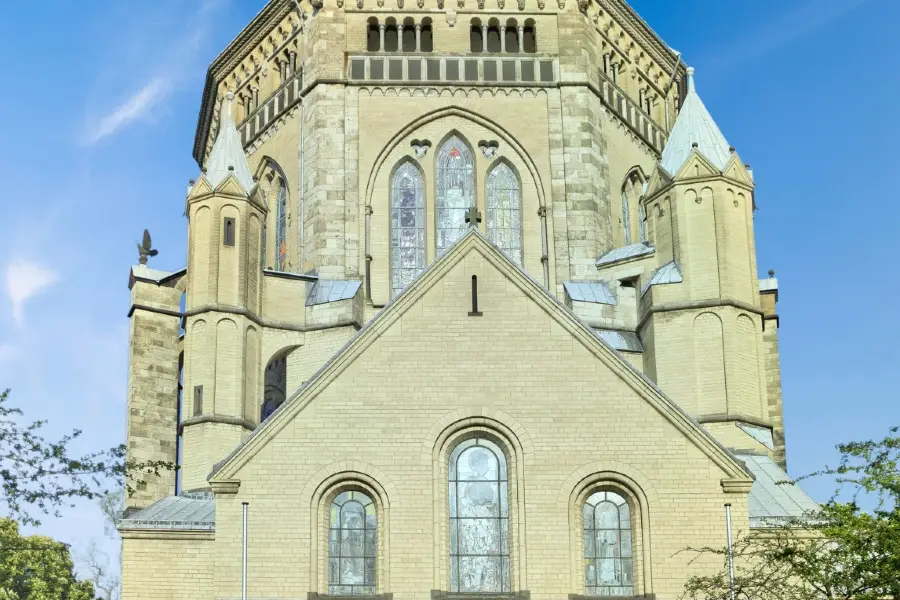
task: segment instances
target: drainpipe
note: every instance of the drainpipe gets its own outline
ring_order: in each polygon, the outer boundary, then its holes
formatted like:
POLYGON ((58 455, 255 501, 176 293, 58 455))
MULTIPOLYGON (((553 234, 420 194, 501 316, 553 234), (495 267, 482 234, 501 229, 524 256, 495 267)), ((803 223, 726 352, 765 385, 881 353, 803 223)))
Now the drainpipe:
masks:
POLYGON ((242 580, 241 578, 242 585, 242 600, 247 600, 247 581, 248 559, 248 502, 242 502, 242 580))
POLYGON ((546 206, 541 206, 538 210, 538 214, 541 221, 542 254, 541 259, 543 274, 545 288, 550 292, 549 269, 549 256, 548 243, 547 220, 547 210, 546 206))
POLYGON ((729 580, 730 600, 735 600, 735 580, 734 563, 732 539, 731 503, 725 503, 726 522, 727 544, 727 553, 729 569, 729 580))

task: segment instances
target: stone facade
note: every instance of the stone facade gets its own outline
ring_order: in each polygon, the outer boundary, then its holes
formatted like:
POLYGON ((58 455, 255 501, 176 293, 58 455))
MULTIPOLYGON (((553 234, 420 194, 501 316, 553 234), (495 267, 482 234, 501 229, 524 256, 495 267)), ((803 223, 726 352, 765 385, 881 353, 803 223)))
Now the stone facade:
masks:
POLYGON ((675 599, 688 574, 718 565, 688 564, 678 549, 724 543, 723 503, 731 504, 737 530, 783 514, 770 505, 761 516, 753 472, 739 457, 752 454, 784 468, 786 456, 778 350, 777 280, 757 277, 752 175, 719 132, 693 88, 692 73, 623 1, 465 0, 271 0, 210 67, 193 151, 203 171, 187 194, 188 268, 173 275, 135 266, 131 281, 132 295, 127 447, 129 459, 179 461, 179 473, 149 479, 131 499, 123 522, 123 599, 240 598, 243 507, 249 507, 248 598, 288 599, 347 594, 336 582, 328 537, 330 504, 344 491, 365 494, 374 505, 371 593, 405 599, 456 595, 448 517, 448 468, 457 444, 482 437, 501 449, 509 471, 502 487, 508 522, 503 530, 504 585, 468 591, 542 599, 605 595, 675 599), (628 506, 629 546, 616 546, 615 589, 586 581, 582 514, 588 498, 600 491, 615 494, 628 506), (439 205, 451 197, 464 199, 467 218, 442 254, 437 244, 453 229, 439 205), (448 188, 442 160, 471 155, 459 187, 448 188), (398 172, 405 165, 419 178, 405 191, 419 212, 403 213, 398 172), (515 175, 499 193, 490 179, 501 166, 515 175), (398 285, 397 274, 415 250, 414 278, 398 285), (408 246, 401 227, 416 228, 408 246))

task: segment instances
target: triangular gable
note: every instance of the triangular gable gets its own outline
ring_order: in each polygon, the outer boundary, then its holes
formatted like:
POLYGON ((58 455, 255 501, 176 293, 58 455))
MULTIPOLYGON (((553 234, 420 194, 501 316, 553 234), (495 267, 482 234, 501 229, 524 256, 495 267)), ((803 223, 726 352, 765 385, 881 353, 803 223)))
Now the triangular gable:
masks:
POLYGON ((216 465, 208 481, 227 485, 237 471, 286 426, 372 344, 456 265, 473 251, 477 252, 574 337, 612 372, 618 376, 692 442, 728 475, 722 485, 749 487, 752 477, 741 462, 737 460, 705 430, 670 399, 651 381, 631 365, 561 302, 510 260, 478 231, 473 228, 447 252, 427 269, 402 293, 369 322, 310 379, 223 461, 216 465))
POLYGON ((688 179, 712 177, 716 177, 721 175, 721 171, 704 155, 696 149, 694 149, 674 178, 676 181, 688 179))

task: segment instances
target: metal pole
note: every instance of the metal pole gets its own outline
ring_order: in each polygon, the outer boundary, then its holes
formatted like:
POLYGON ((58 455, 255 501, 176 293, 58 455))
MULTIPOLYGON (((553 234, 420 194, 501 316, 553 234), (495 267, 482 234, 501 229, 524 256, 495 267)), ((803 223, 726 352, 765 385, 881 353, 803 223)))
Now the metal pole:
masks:
POLYGON ((242 600, 247 600, 247 579, 248 557, 248 502, 243 502, 242 505, 242 585, 242 600))
POLYGON ((729 579, 730 599, 735 600, 735 581, 734 562, 732 540, 731 503, 725 503, 727 542, 727 552, 729 571, 729 579))

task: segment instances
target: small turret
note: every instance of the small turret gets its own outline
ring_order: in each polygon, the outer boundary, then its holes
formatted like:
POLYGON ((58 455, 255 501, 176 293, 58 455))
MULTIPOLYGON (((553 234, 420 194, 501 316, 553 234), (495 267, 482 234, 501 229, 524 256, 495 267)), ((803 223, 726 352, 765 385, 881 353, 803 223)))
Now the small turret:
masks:
POLYGON ((668 349, 647 362, 657 371, 652 374, 661 387, 669 391, 727 446, 741 450, 760 450, 764 449, 735 425, 739 423, 770 429, 774 417, 767 402, 762 348, 763 314, 760 304, 753 225, 753 180, 734 148, 727 141, 697 93, 693 69, 688 69, 687 95, 656 170, 650 180, 645 201, 650 236, 657 249, 657 268, 643 288, 642 308, 648 312, 648 329, 658 342, 647 346, 668 349), (685 346, 685 352, 670 352, 676 340, 685 346))
POLYGON ((222 102, 218 135, 203 172, 188 192, 186 213, 189 221, 188 267, 189 282, 186 303, 184 390, 182 421, 185 452, 182 462, 182 488, 186 491, 206 489, 205 479, 213 464, 231 451, 258 422, 258 403, 262 395, 262 381, 253 374, 260 373, 260 333, 252 318, 261 313, 263 224, 267 213, 262 191, 255 183, 231 114, 232 92, 228 92, 222 102))

